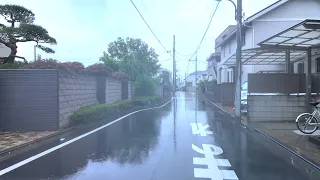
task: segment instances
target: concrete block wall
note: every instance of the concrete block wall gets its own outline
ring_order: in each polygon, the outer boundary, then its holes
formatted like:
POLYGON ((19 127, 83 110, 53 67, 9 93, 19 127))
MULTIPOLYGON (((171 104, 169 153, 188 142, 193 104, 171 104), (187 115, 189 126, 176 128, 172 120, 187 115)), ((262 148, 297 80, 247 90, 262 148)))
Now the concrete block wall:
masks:
POLYGON ((296 96, 276 95, 248 95, 248 120, 252 122, 263 121, 294 121, 299 114, 304 113, 306 108, 305 103, 305 96, 296 96))
POLYGON ((60 127, 65 127, 69 122, 69 118, 73 112, 81 108, 82 107, 98 103, 96 95, 97 88, 97 84, 96 77, 92 76, 80 75, 67 75, 60 73, 59 76, 59 123, 60 127))
POLYGON ((109 104, 113 103, 117 101, 122 100, 122 87, 121 82, 122 81, 111 78, 107 78, 106 87, 106 103, 109 104))

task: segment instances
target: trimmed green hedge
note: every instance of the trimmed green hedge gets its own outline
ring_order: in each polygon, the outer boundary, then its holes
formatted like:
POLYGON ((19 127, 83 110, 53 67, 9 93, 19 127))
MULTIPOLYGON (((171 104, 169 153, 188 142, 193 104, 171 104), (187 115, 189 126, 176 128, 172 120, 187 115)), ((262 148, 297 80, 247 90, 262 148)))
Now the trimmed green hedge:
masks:
POLYGON ((135 105, 148 105, 156 102, 160 100, 160 97, 156 96, 152 96, 148 97, 135 97, 131 99, 133 100, 131 100, 134 106, 135 105))
POLYGON ((135 97, 131 99, 133 100, 122 100, 112 104, 97 104, 84 107, 81 108, 73 113, 70 118, 70 124, 73 125, 87 123, 95 121, 98 121, 106 118, 111 114, 115 112, 134 107, 135 106, 142 106, 156 103, 156 102, 160 101, 160 97, 155 96, 151 96, 149 97, 135 97))

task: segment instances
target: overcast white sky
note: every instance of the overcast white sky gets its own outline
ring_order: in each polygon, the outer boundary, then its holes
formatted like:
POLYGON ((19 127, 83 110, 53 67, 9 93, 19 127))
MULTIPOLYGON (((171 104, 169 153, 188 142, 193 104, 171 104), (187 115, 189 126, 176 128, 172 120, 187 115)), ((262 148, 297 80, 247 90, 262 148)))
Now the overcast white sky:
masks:
MULTIPOLYGON (((1 3, 19 4, 31 10, 35 13, 36 17, 35 23, 41 25, 49 31, 49 34, 56 38, 58 43, 54 48, 56 50, 56 54, 47 54, 37 51, 45 58, 54 58, 60 61, 79 61, 87 65, 98 62, 99 58, 106 49, 108 44, 120 37, 129 37, 140 38, 154 48, 159 55, 159 59, 163 67, 172 70, 172 60, 166 62, 170 57, 153 36, 136 11, 129 0, 54 0, 2 0, 1 3)), ((216 0, 134 0, 136 5, 158 37, 167 49, 172 49, 173 43, 173 35, 176 34, 176 48, 177 52, 187 55, 193 54, 201 39, 208 23, 210 15, 217 4, 216 0)), ((233 6, 230 2, 222 1, 212 23, 205 39, 198 53, 198 70, 205 70, 206 66, 206 59, 214 50, 214 40, 228 25, 235 24, 233 6)), ((246 17, 248 17, 276 1, 277 0, 243 0, 243 8, 246 17)), ((18 45, 18 55, 26 57, 29 60, 33 60, 33 43, 22 43, 18 45)), ((177 67, 179 71, 178 75, 184 75, 189 57, 177 54, 177 67)), ((190 65, 188 73, 194 72, 194 65, 190 65)))

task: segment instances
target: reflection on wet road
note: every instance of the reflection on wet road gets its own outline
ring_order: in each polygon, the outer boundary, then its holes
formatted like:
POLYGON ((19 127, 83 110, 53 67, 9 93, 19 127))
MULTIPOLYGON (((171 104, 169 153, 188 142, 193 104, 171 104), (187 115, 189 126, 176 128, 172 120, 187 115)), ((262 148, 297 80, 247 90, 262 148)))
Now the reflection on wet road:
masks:
MULTIPOLYGON (((11 171, 1 176, 0 179, 77 179, 81 180, 92 179, 113 179, 118 180, 127 179, 148 180, 152 179, 159 180, 169 180, 206 179, 221 180, 226 179, 255 180, 259 179, 268 180, 295 180, 320 179, 319 172, 313 169, 281 148, 255 132, 241 127, 225 114, 202 100, 195 98, 195 95, 179 92, 174 100, 162 108, 139 112, 79 140, 72 143, 11 171)), ((19 162, 16 157, 0 164, 1 167, 7 167, 19 162)), ((36 153, 28 152, 28 153, 33 155, 36 153)))

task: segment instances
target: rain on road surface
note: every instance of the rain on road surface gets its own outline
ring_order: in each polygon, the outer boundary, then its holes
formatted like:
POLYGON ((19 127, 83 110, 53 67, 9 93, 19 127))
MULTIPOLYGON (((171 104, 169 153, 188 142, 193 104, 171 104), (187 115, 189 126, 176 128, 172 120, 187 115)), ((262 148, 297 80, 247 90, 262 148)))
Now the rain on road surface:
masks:
MULTIPOLYGON (((203 100, 196 98, 194 94, 178 92, 175 98, 163 108, 139 112, 117 122, 109 126, 32 161, 20 167, 11 169, 0 177, 0 179, 46 179, 81 180, 94 179, 123 180, 127 179, 140 180, 176 180, 207 179, 220 180, 224 179, 257 180, 295 180, 320 179, 319 172, 287 152, 282 148, 265 138, 258 133, 238 125, 230 117, 203 100)), ((1 169, 11 166, 31 156, 38 154, 39 149, 49 149, 63 142, 58 142, 38 147, 38 151, 30 151, 0 163, 1 169)), ((66 141, 75 137, 66 137, 66 141)))

